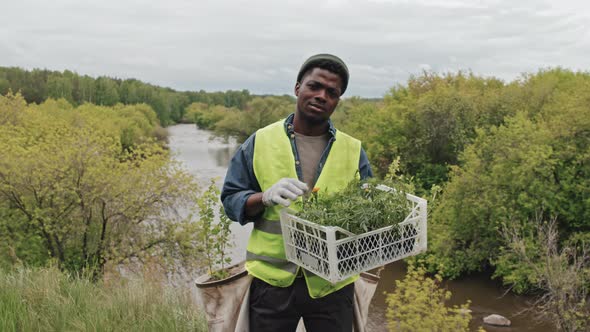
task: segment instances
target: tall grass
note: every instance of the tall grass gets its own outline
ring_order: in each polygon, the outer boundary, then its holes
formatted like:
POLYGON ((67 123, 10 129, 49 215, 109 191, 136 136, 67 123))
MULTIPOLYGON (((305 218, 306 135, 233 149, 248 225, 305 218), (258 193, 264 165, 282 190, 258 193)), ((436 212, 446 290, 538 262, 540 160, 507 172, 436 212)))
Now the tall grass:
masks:
POLYGON ((92 283, 88 278, 80 277, 73 278, 54 268, 32 269, 23 268, 9 272, 0 270, 0 331, 207 331, 206 321, 202 313, 195 306, 191 300, 189 292, 163 286, 158 282, 137 279, 114 284, 92 283))

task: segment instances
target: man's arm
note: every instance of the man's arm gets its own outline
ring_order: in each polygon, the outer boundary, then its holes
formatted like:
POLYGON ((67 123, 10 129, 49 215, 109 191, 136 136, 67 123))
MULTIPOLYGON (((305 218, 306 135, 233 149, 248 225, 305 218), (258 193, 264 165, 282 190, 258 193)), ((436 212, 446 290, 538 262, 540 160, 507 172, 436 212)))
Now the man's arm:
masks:
POLYGON ((262 200, 263 194, 262 192, 258 192, 249 196, 247 200, 244 208, 244 212, 247 218, 248 217, 254 217, 259 215, 264 211, 265 207, 262 200))
POLYGON ((230 219, 238 222, 243 225, 251 221, 265 210, 262 201, 262 193, 253 169, 253 161, 255 134, 253 134, 237 150, 229 164, 221 194, 221 198, 226 214, 230 219))
POLYGON ((359 171, 361 180, 367 179, 368 178, 373 177, 373 173, 369 162, 366 153, 362 147, 361 150, 359 162, 359 171))

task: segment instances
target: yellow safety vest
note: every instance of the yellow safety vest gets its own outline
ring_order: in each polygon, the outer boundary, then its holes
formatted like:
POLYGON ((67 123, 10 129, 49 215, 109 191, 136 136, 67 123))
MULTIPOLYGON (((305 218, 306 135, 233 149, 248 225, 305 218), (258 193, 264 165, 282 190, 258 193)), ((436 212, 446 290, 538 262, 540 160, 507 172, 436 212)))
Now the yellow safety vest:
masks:
MULTIPOLYGON (((287 287, 292 284, 297 274, 298 266, 286 260, 279 219, 279 212, 283 206, 277 205, 265 209, 261 219, 256 221, 248 243, 246 268, 251 275, 277 287, 287 287)), ((256 134, 253 161, 254 173, 263 192, 283 177, 298 178, 295 167, 296 163, 290 140, 285 130, 284 119, 258 130, 256 134)), ((324 194, 341 190, 352 180, 359 176, 358 169, 361 147, 361 141, 336 130, 335 139, 324 165, 320 165, 321 172, 315 186, 320 188, 320 193, 324 194)), ((359 276, 354 276, 334 284, 305 270, 304 273, 310 296, 314 298, 320 298, 340 289, 356 280, 359 276)), ((301 199, 291 205, 292 209, 299 210, 301 199)))

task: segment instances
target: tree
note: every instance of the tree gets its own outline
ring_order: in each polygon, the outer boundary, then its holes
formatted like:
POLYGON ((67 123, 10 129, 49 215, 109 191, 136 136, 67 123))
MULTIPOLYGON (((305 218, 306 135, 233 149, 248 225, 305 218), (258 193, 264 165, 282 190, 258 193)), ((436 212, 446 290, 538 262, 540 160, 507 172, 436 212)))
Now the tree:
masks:
POLYGON ((257 130, 286 116, 290 113, 294 111, 294 104, 279 97, 257 97, 248 102, 245 111, 228 112, 224 118, 215 124, 214 132, 218 135, 224 137, 235 137, 238 141, 243 142, 253 133, 257 130))
POLYGON ((0 95, 4 95, 8 93, 10 89, 10 82, 5 78, 0 76, 0 95))
POLYGON ((544 221, 556 216, 561 238, 560 243, 574 236, 590 231, 589 214, 590 202, 590 109, 586 97, 590 91, 590 75, 576 74, 557 70, 549 73, 543 72, 523 84, 528 87, 532 85, 538 87, 526 93, 530 96, 544 96, 541 103, 538 98, 520 100, 521 110, 504 119, 504 125, 478 130, 476 140, 461 154, 461 165, 452 169, 450 181, 445 185, 441 202, 433 212, 430 225, 432 265, 443 265, 446 276, 456 276, 463 272, 476 271, 488 266, 495 267, 495 276, 501 278, 519 292, 524 292, 534 287, 535 282, 528 270, 524 269, 516 257, 499 249, 507 244, 497 235, 502 223, 515 223, 526 229, 534 229, 537 214, 544 221))
POLYGON ((0 126, 15 125, 19 124, 22 115, 22 111, 26 108, 27 104, 23 97, 20 93, 14 94, 10 92, 4 96, 0 95, 0 126))
POLYGON ((224 106, 230 108, 234 107, 240 109, 244 109, 248 103, 252 98, 250 95, 249 91, 244 89, 240 91, 229 90, 225 92, 224 99, 224 106))
POLYGON ((53 75, 48 78, 47 85, 47 93, 49 97, 56 99, 63 98, 70 102, 73 102, 73 87, 72 80, 67 77, 59 75, 53 75))
MULTIPOLYGON (((196 241, 189 232, 191 221, 176 213, 181 206, 194 206, 197 195, 197 183, 178 163, 171 160, 167 151, 159 144, 147 140, 122 149, 119 132, 108 128, 121 117, 117 111, 112 111, 110 121, 98 117, 100 110, 92 111, 89 105, 80 110, 68 109, 67 102, 50 102, 37 106, 30 106, 23 110, 19 122, 2 124, 0 128, 0 150, 4 152, 0 162, 0 212, 9 210, 13 217, 2 220, 2 226, 40 239, 39 244, 52 259, 56 260, 61 268, 78 271, 83 268, 91 268, 97 278, 107 264, 117 264, 127 260, 140 260, 153 254, 173 260, 188 258, 185 253, 193 254, 196 241)), ((184 261, 194 265, 198 262, 191 257, 184 261)), ((1 107, 0 114, 10 111, 1 107)))
POLYGON ((95 80, 90 77, 86 75, 79 78, 79 93, 80 97, 79 102, 81 104, 85 102, 94 103, 96 99, 96 91, 95 80))
POLYGON ((406 86, 399 85, 393 88, 384 98, 382 103, 368 102, 363 103, 351 101, 352 107, 345 109, 346 113, 355 116, 360 124, 347 131, 361 138, 368 152, 376 173, 385 174, 388 166, 397 156, 401 157, 402 168, 407 174, 414 176, 420 187, 427 190, 434 185, 446 182, 450 166, 459 164, 458 156, 463 150, 476 136, 475 129, 479 127, 484 128, 497 124, 498 119, 490 114, 498 114, 505 102, 500 99, 504 84, 493 78, 488 79, 460 72, 459 73, 442 75, 427 73, 411 78, 406 86))
POLYGON ((95 82, 95 103, 101 105, 112 106, 119 102, 119 97, 117 83, 113 80, 107 77, 99 77, 95 82))

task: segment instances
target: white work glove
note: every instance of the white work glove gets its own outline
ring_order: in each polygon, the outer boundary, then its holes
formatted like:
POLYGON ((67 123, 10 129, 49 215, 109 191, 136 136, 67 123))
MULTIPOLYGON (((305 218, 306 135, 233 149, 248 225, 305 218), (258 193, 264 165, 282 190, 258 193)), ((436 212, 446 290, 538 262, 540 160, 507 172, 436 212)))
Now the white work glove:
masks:
POLYGON ((263 204, 268 207, 273 206, 277 204, 281 204, 285 207, 289 206, 293 200, 302 195, 308 190, 307 184, 296 179, 292 178, 282 178, 263 193, 262 200, 263 204))

